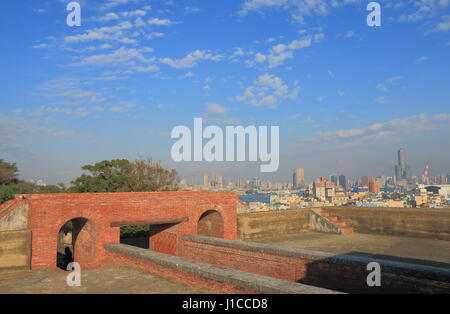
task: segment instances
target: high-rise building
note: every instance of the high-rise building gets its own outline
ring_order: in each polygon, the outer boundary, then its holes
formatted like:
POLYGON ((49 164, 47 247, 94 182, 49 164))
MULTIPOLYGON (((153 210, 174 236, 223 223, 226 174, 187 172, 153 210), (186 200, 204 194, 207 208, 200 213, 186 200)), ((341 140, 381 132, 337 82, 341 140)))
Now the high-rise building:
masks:
POLYGON ((262 185, 262 183, 260 179, 258 178, 253 178, 252 183, 252 185, 253 189, 257 189, 261 187, 262 185))
POLYGON ((361 187, 362 186, 363 186, 367 187, 369 182, 369 177, 367 176, 362 176, 360 180, 361 187))
POLYGON ((320 200, 325 200, 326 198, 333 197, 336 195, 335 190, 336 192, 335 184, 331 182, 327 182, 325 177, 321 177, 319 181, 315 181, 313 184, 313 193, 316 198, 320 200))
POLYGON ((381 189, 381 185, 380 182, 372 178, 369 178, 368 181, 368 189, 370 193, 380 193, 381 189))
POLYGON ((336 174, 332 174, 331 176, 330 174, 330 181, 333 182, 337 187, 338 183, 338 176, 336 174))
POLYGON ((294 170, 293 177, 293 187, 297 189, 297 188, 301 188, 304 187, 305 182, 304 169, 302 168, 298 168, 294 170))
POLYGON ((212 176, 212 180, 211 185, 216 188, 222 188, 223 186, 223 177, 219 174, 213 174, 212 176))
POLYGON ((209 186, 209 177, 207 173, 206 172, 203 176, 203 185, 205 186, 209 186))
POLYGON ((403 181, 403 180, 407 181, 411 181, 411 169, 409 165, 407 164, 405 150, 401 147, 398 152, 398 165, 395 166, 395 172, 396 180, 399 181, 403 181))
POLYGON ((347 181, 345 176, 344 175, 340 175, 339 178, 338 185, 342 187, 344 190, 344 192, 347 188, 347 181))

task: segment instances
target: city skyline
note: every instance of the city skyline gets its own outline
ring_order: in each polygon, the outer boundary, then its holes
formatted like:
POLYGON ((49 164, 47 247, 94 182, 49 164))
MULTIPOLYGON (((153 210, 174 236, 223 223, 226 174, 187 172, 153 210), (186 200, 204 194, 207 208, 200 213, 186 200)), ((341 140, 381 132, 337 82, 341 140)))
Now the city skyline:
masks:
POLYGON ((66 23, 68 1, 29 3, 22 0, 4 3, 4 10, 9 13, 1 19, 1 33, 8 46, 1 51, 0 122, 0 157, 8 161, 17 163, 23 179, 41 179, 48 183, 69 182, 79 176, 83 165, 119 158, 133 159, 143 156, 162 161, 164 167, 177 169, 183 178, 200 177, 204 172, 221 173, 230 177, 260 177, 264 180, 289 181, 295 168, 305 168, 307 182, 334 173, 356 178, 364 173, 370 176, 391 175, 398 159, 393 152, 404 146, 412 175, 420 176, 427 161, 431 163, 431 175, 450 173, 450 122, 450 91, 446 86, 450 78, 450 41, 448 23, 450 1, 420 1, 422 8, 413 0, 404 0, 400 6, 390 1, 380 1, 382 12, 382 27, 367 26, 367 2, 362 0, 337 2, 321 0, 303 8, 294 0, 257 1, 253 0, 215 1, 192 0, 189 5, 171 1, 123 0, 81 1, 81 27, 69 27, 66 23), (189 125, 196 116, 213 125, 271 125, 280 127, 280 166, 276 173, 264 175, 259 173, 259 163, 176 163, 171 160, 170 149, 174 142, 169 133, 177 125, 189 125))
MULTIPOLYGON (((221 174, 213 173, 210 181, 208 172, 203 174, 203 182, 201 183, 204 187, 225 188, 227 183, 235 183, 237 188, 241 188, 245 185, 255 187, 254 181, 258 179, 259 186, 262 182, 272 184, 292 185, 292 189, 303 189, 315 183, 324 180, 332 183, 337 187, 341 187, 345 190, 353 188, 349 185, 354 184, 366 187, 371 191, 378 191, 389 182, 392 185, 397 185, 397 183, 404 181, 408 184, 413 185, 416 183, 435 184, 450 184, 450 173, 442 173, 434 175, 429 174, 430 163, 426 162, 426 169, 421 175, 411 175, 408 171, 406 177, 397 177, 400 175, 405 175, 405 171, 410 169, 407 160, 405 149, 402 147, 397 151, 398 165, 395 165, 393 174, 379 174, 371 176, 366 174, 362 174, 356 177, 349 178, 346 174, 341 174, 332 173, 328 175, 322 175, 309 181, 305 180, 305 168, 295 168, 292 173, 292 180, 270 181, 272 180, 261 180, 259 176, 247 177, 224 178, 221 174), (423 182, 425 180, 428 182, 423 182)), ((194 175, 191 181, 185 178, 181 181, 195 185, 200 184, 196 180, 194 175)))

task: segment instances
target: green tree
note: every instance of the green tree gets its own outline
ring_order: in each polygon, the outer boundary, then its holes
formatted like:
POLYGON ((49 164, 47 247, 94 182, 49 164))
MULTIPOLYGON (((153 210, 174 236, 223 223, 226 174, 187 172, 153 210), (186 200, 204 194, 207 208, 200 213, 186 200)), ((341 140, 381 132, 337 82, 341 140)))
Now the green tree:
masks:
POLYGON ((25 183, 17 183, 19 184, 11 185, 4 185, 0 186, 0 205, 5 202, 14 198, 16 194, 28 194, 33 193, 33 190, 31 186, 25 183))
POLYGON ((6 162, 2 159, 0 159, 0 185, 5 185, 9 184, 16 183, 18 182, 17 178, 18 174, 18 169, 15 163, 10 163, 6 162))
POLYGON ((69 192, 76 193, 124 192, 136 192, 155 191, 176 189, 178 185, 178 176, 176 170, 167 170, 161 167, 160 162, 153 162, 152 159, 138 159, 133 162, 123 159, 115 159, 117 160, 103 161, 96 164, 83 166, 82 169, 90 173, 84 174, 72 182, 72 187, 69 188, 69 192))

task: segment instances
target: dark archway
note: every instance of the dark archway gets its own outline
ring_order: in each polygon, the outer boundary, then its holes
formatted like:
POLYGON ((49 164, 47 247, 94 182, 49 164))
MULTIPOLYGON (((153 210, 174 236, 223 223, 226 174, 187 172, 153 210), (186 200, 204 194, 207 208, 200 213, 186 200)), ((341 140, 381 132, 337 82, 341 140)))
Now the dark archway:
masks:
POLYGON ((223 238, 224 234, 224 223, 223 219, 221 215, 218 211, 213 210, 209 210, 203 214, 200 218, 198 222, 198 229, 197 231, 198 235, 202 235, 212 237, 223 238))
POLYGON ((66 271, 68 263, 76 262, 82 266, 87 266, 95 260, 97 239, 97 235, 94 224, 89 220, 85 218, 74 218, 64 224, 61 228, 58 234, 57 251, 57 257, 56 266, 66 271))

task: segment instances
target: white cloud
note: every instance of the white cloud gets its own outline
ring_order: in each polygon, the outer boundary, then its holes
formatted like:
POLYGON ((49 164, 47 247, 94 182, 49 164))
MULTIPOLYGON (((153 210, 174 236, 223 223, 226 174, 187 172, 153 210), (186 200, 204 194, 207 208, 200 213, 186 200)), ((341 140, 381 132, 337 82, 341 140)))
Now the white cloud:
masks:
POLYGON ((254 61, 258 63, 263 63, 267 61, 269 68, 274 68, 284 64, 286 60, 294 58, 294 51, 305 48, 309 47, 314 43, 318 42, 324 38, 324 33, 320 33, 311 36, 307 36, 303 38, 294 40, 289 43, 285 44, 278 44, 272 47, 266 55, 260 53, 256 53, 254 61))
POLYGON ((434 17, 440 13, 443 10, 450 6, 450 0, 411 0, 406 3, 405 9, 402 6, 402 10, 407 10, 411 7, 412 11, 409 12, 400 16, 400 21, 409 22, 413 22, 422 20, 434 17))
POLYGON ((431 116, 425 113, 421 113, 410 117, 396 119, 385 122, 375 123, 367 127, 324 132, 320 133, 313 137, 308 138, 304 138, 298 141, 298 144, 322 144, 326 143, 333 144, 348 144, 365 142, 366 143, 371 143, 375 141, 382 141, 396 139, 402 136, 412 136, 438 130, 446 130, 450 129, 450 114, 444 113, 438 114, 431 116))
POLYGON ((202 10, 200 8, 196 7, 185 7, 184 9, 186 13, 187 14, 191 14, 198 13, 202 10))
POLYGON ((282 100, 287 99, 294 99, 298 97, 299 91, 299 87, 295 87, 292 92, 289 91, 289 87, 278 77, 274 75, 268 74, 264 74, 257 79, 252 86, 245 89, 244 95, 236 97, 237 100, 244 103, 259 107, 263 107, 266 106, 272 108, 276 108, 278 103, 282 100))
POLYGON ((174 22, 168 19, 151 18, 148 22, 148 24, 152 25, 163 26, 167 26, 175 24, 177 24, 180 22, 174 22))
POLYGON ((178 69, 195 67, 199 61, 220 61, 223 57, 220 55, 213 55, 210 51, 200 50, 196 50, 193 52, 188 53, 185 57, 180 59, 164 58, 160 60, 163 63, 167 64, 172 67, 178 69))
POLYGON ((107 13, 107 14, 101 17, 96 19, 97 21, 102 22, 106 22, 119 19, 119 16, 115 13, 114 13, 110 12, 112 13, 107 13))
POLYGON ((211 122, 219 124, 239 124, 240 122, 238 119, 230 117, 226 117, 227 112, 228 114, 229 109, 219 104, 215 103, 207 105, 207 112, 203 115, 203 119, 208 122, 211 122))
POLYGON ((379 103, 380 104, 386 104, 387 102, 386 98, 384 97, 386 96, 380 96, 376 98, 375 97, 375 102, 379 103))
POLYGON ((445 15, 447 16, 442 16, 442 20, 443 20, 441 23, 437 24, 434 30, 437 31, 446 31, 450 30, 450 15, 445 15))
POLYGON ((388 87, 386 86, 387 84, 392 85, 393 85, 398 81, 402 79, 402 77, 400 76, 395 76, 393 77, 387 78, 384 82, 380 83, 376 86, 376 89, 380 91, 385 92, 385 93, 389 91, 388 87))
POLYGON ((319 15, 324 15, 330 12, 333 7, 337 7, 362 2, 362 0, 343 0, 339 1, 333 0, 246 0, 239 11, 240 16, 245 16, 254 11, 259 11, 271 9, 284 10, 289 10, 293 19, 298 22, 304 23, 306 17, 311 17, 319 15))
POLYGON ((93 103, 103 103, 108 99, 97 91, 88 90, 82 86, 81 79, 69 77, 65 77, 49 81, 38 88, 38 92, 33 94, 36 96, 42 96, 53 99, 59 104, 79 106, 92 104, 93 103))
POLYGON ((71 139, 80 137, 83 135, 70 131, 39 126, 35 121, 26 119, 24 117, 12 116, 8 116, 0 113, 0 152, 4 153, 18 150, 20 151, 27 150, 29 146, 29 142, 32 141, 35 145, 37 140, 61 138, 62 139, 71 139))
POLYGON ((354 31, 350 31, 346 33, 345 37, 347 38, 351 38, 355 36, 355 32, 354 31))
POLYGON ((46 44, 44 43, 43 43, 41 44, 40 44, 32 46, 33 49, 42 49, 50 47, 46 44))
POLYGON ((148 13, 144 10, 138 9, 139 10, 129 11, 120 12, 119 15, 125 18, 143 17, 148 13))
POLYGON ((102 5, 101 10, 108 10, 113 8, 117 6, 123 5, 131 3, 136 3, 140 1, 141 0, 111 0, 107 1, 102 5))
POLYGON ((142 72, 149 72, 159 70, 155 65, 148 65, 149 63, 153 63, 157 60, 153 57, 147 58, 142 53, 148 53, 153 51, 153 49, 148 47, 139 49, 131 49, 124 47, 122 47, 111 53, 95 55, 83 58, 80 62, 73 64, 75 66, 85 66, 89 65, 94 66, 127 66, 135 71, 142 72))
POLYGON ((71 43, 75 43, 96 40, 115 40, 120 41, 126 38, 124 32, 133 28, 133 26, 130 22, 126 21, 114 26, 97 28, 89 30, 82 34, 68 36, 64 38, 65 42, 71 43))
POLYGON ((416 63, 421 63, 429 59, 428 58, 427 56, 423 56, 419 57, 417 60, 416 58, 416 63))

